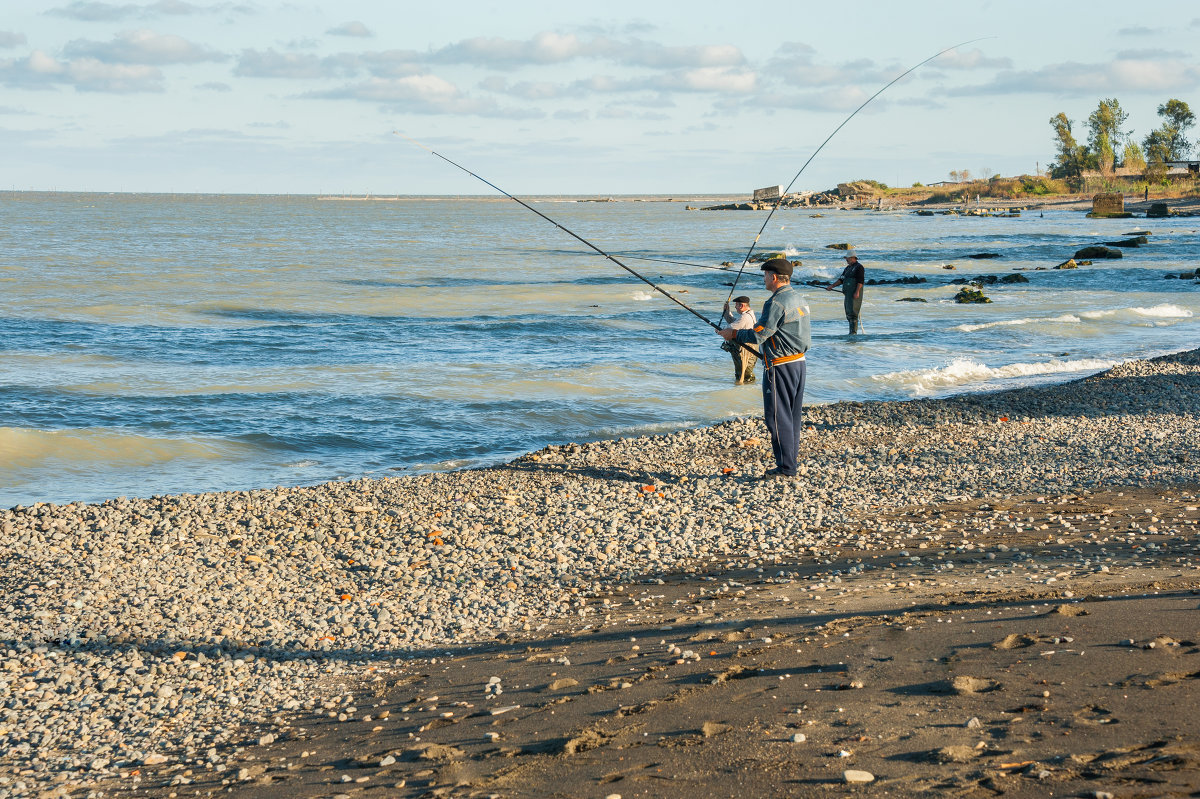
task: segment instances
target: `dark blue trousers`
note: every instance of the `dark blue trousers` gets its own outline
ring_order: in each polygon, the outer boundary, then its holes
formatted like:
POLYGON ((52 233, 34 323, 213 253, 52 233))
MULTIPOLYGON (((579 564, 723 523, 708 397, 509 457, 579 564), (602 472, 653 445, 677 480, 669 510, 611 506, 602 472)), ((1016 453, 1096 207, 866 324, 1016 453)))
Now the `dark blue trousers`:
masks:
POLYGON ((806 361, 802 359, 774 366, 767 370, 762 380, 765 421, 771 436, 773 454, 778 468, 787 475, 795 475, 797 468, 797 453, 802 424, 802 406, 806 367, 806 361))

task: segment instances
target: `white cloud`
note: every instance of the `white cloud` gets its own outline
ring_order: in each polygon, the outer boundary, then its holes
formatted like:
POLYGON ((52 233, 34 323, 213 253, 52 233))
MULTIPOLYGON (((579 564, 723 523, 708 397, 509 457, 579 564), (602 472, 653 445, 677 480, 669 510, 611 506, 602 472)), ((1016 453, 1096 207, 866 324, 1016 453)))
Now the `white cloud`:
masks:
POLYGON ((986 95, 1020 93, 1041 93, 1074 96, 1112 96, 1121 91, 1169 92, 1194 88, 1200 80, 1200 65, 1175 58, 1156 59, 1142 58, 1117 58, 1109 62, 1099 63, 1066 62, 1051 65, 1035 70, 1001 72, 989 83, 949 89, 946 94, 957 96, 986 95))
POLYGON ((148 17, 160 15, 186 15, 208 11, 230 10, 229 3, 204 8, 179 0, 166 0, 144 5, 130 3, 122 4, 77 0, 67 5, 51 10, 46 13, 91 22, 106 22, 148 17))
POLYGON ((349 21, 326 31, 327 34, 332 35, 369 38, 374 36, 373 32, 363 23, 359 21, 349 21))
POLYGON ((311 54, 301 53, 281 53, 270 49, 265 51, 247 50, 242 52, 234 69, 234 75, 245 77, 299 79, 307 80, 326 78, 346 77, 354 75, 359 69, 357 57, 345 54, 324 58, 311 54))
POLYGON ((625 44, 613 43, 604 49, 604 54, 619 63, 626 65, 669 69, 703 67, 741 66, 747 61, 739 48, 731 45, 717 45, 670 47, 651 42, 635 41, 625 44))
POLYGON ((582 58, 601 59, 622 66, 658 69, 675 69, 742 66, 747 61, 739 48, 729 45, 667 46, 654 42, 637 39, 625 41, 600 35, 585 39, 577 35, 543 31, 524 41, 494 37, 476 37, 442 47, 430 56, 435 63, 467 63, 498 69, 563 63, 582 58))
POLYGON ((499 68, 509 68, 522 65, 562 63, 586 53, 587 49, 578 37, 572 34, 561 34, 550 32, 540 32, 529 40, 523 41, 491 37, 476 37, 443 47, 432 54, 432 60, 445 63, 471 63, 499 68))
POLYGON ((224 54, 200 46, 174 34, 161 34, 145 29, 119 32, 110 42, 99 42, 88 40, 75 40, 68 42, 64 48, 64 54, 69 57, 88 57, 102 62, 118 64, 162 65, 222 61, 228 59, 224 54))
POLYGON ((306 93, 302 97, 320 99, 346 99, 377 103, 394 112, 426 114, 471 115, 520 119, 544 117, 543 112, 533 109, 502 107, 491 100, 472 97, 464 93, 454 84, 435 75, 427 74, 393 78, 372 78, 366 81, 332 90, 306 93))
POLYGON ((56 85, 69 85, 80 91, 90 91, 116 93, 163 92, 163 75, 157 67, 145 65, 108 64, 93 58, 80 58, 62 62, 37 49, 25 58, 0 61, 0 82, 15 88, 44 88, 56 85))
POLYGON ((654 77, 647 81, 647 86, 661 90, 741 95, 749 93, 756 89, 758 82, 756 73, 750 70, 713 67, 704 67, 695 69, 684 70, 654 77))

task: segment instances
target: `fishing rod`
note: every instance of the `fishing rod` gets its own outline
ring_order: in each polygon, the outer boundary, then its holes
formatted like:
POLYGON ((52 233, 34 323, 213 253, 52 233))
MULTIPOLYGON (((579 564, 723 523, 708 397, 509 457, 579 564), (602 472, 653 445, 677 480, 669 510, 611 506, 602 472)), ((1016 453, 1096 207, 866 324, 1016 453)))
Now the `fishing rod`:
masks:
POLYGON ((456 162, 408 137, 398 131, 393 131, 394 134, 411 142, 485 184, 534 213, 626 271, 701 320, 714 329, 720 330, 720 325, 715 323, 624 263, 586 239, 565 227, 522 200, 456 162))
POLYGON ((633 256, 626 254, 621 256, 623 258, 642 261, 657 262, 687 266, 697 268, 731 272, 733 271, 732 265, 728 267, 722 266, 713 266, 675 260, 658 258, 633 256))
POLYGON ((761 236, 774 213, 780 207, 784 198, 807 167, 828 142, 866 106, 893 85, 925 64, 956 48, 994 37, 983 37, 967 41, 942 50, 910 68, 895 78, 866 100, 835 128, 807 160, 782 192, 764 221, 749 249, 731 287, 729 297, 732 297, 737 284, 761 236))

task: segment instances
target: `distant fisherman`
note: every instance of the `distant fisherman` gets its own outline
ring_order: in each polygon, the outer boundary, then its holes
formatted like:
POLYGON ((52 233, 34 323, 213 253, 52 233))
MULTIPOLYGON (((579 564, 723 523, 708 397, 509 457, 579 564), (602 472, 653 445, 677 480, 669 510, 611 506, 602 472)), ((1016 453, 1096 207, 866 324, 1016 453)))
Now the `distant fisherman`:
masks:
POLYGON ((765 478, 790 477, 796 475, 799 438, 802 428, 802 403, 806 369, 804 357, 810 342, 810 328, 807 310, 802 303, 801 296, 790 286, 793 264, 785 259, 772 259, 762 264, 765 288, 772 293, 763 308, 759 323, 751 330, 735 330, 728 327, 717 331, 727 342, 757 343, 766 370, 762 384, 765 422, 769 430, 776 467, 765 474, 765 478))
MULTIPOLYGON (((726 341, 721 347, 731 353, 734 365, 735 386, 755 382, 754 369, 757 358, 755 353, 736 343, 726 341)), ((730 330, 749 330, 754 328, 757 320, 749 305, 750 300, 748 296, 737 296, 733 301, 736 314, 730 310, 729 302, 724 303, 723 318, 730 323, 730 330)))
POLYGON ((865 275, 863 266, 859 263, 855 249, 849 249, 843 257, 848 264, 837 281, 826 286, 826 290, 832 290, 843 284, 844 304, 844 310, 849 326, 849 334, 854 335, 859 332, 860 316, 865 275))

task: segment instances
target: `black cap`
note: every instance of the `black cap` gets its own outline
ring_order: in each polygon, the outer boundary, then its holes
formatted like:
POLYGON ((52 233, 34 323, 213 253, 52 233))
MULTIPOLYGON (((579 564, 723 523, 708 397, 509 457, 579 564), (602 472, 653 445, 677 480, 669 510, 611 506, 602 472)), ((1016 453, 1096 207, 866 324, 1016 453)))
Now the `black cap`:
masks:
POLYGON ((732 300, 736 303, 745 303, 750 304, 750 297, 743 295, 740 296, 736 297, 732 300))
POLYGON ((793 273, 793 264, 786 259, 778 258, 774 258, 763 263, 760 268, 763 272, 772 272, 778 275, 786 276, 790 277, 793 273))

